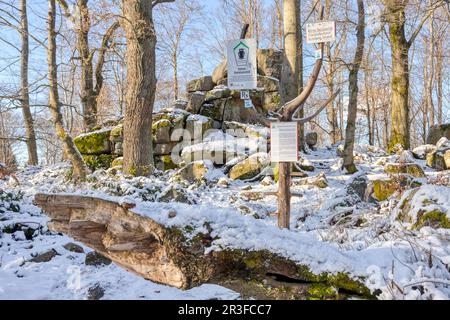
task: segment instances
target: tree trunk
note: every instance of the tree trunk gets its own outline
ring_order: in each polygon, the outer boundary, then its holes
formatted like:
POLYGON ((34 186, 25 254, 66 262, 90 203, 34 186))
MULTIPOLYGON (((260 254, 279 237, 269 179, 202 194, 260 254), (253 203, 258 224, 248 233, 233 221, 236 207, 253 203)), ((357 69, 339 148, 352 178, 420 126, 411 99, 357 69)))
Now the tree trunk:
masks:
POLYGON ((47 53, 49 81, 49 100, 48 104, 52 115, 57 135, 61 140, 63 144, 65 153, 72 164, 73 170, 73 178, 76 180, 85 180, 88 170, 83 160, 70 135, 66 131, 63 120, 59 98, 58 89, 56 50, 56 42, 55 19, 56 13, 55 0, 48 0, 48 37, 47 53))
MULTIPOLYGON (((297 0, 298 2, 297 7, 298 5, 298 43, 297 47, 298 53, 297 52, 298 62, 298 84, 297 82, 298 90, 299 95, 303 90, 304 85, 303 72, 304 65, 303 58, 303 34, 301 26, 302 25, 301 14, 301 0, 297 0)), ((305 124, 299 124, 299 139, 300 149, 304 151, 305 143, 305 124)), ((304 116, 304 109, 300 109, 296 117, 303 118, 304 116)))
POLYGON ((123 268, 151 281, 184 289, 189 289, 205 283, 213 283, 229 288, 242 294, 241 298, 246 299, 252 297, 258 299, 308 299, 308 289, 314 288, 315 284, 334 287, 337 293, 335 299, 341 299, 352 296, 372 297, 369 290, 358 280, 354 280, 344 272, 333 274, 328 273, 314 274, 307 265, 302 265, 267 250, 250 251, 238 248, 232 249, 226 248, 205 253, 213 240, 210 231, 205 234, 198 234, 192 239, 187 239, 183 234, 182 227, 167 227, 150 218, 134 213, 131 205, 123 204, 92 197, 73 195, 37 194, 33 202, 42 208, 50 217, 49 227, 52 231, 61 232, 79 241, 109 258, 123 268))
POLYGON ((385 0, 388 7, 389 39, 391 47, 392 67, 391 90, 391 131, 388 151, 391 153, 394 152, 398 144, 405 149, 409 149, 410 145, 409 92, 409 66, 408 55, 410 46, 405 37, 405 21, 406 23, 405 13, 406 1, 394 0, 385 0))
POLYGON ((89 33, 91 25, 88 4, 88 0, 78 0, 77 5, 80 13, 79 24, 77 32, 77 46, 81 61, 81 94, 80 96, 83 108, 83 118, 85 130, 90 131, 97 125, 97 110, 96 99, 94 91, 93 74, 93 65, 92 61, 93 57, 90 51, 89 44, 89 33))
POLYGON ((152 115, 156 90, 155 57, 156 37, 152 13, 152 2, 143 0, 122 0, 124 18, 122 22, 126 33, 127 47, 126 53, 127 77, 126 105, 124 127, 124 172, 139 176, 151 174, 153 165, 152 130, 152 115))
POLYGON ((174 96, 175 101, 179 99, 179 92, 178 73, 178 62, 177 51, 177 47, 175 47, 174 50, 172 57, 173 76, 174 96))
MULTIPOLYGON (((296 98, 299 94, 299 70, 300 66, 299 57, 299 49, 301 44, 299 18, 299 0, 285 0, 283 4, 284 17, 283 21, 284 25, 284 59, 281 77, 281 99, 283 104, 296 98)), ((291 197, 290 192, 290 163, 283 162, 279 164, 279 180, 278 184, 279 189, 278 206, 278 222, 280 228, 290 228, 290 201, 291 197)), ((285 121, 291 121, 290 117, 282 120, 285 121)))
POLYGON ((21 20, 21 37, 22 41, 21 60, 21 106, 24 119, 26 134, 26 140, 28 152, 28 165, 38 165, 38 158, 36 138, 33 119, 30 108, 29 87, 28 75, 29 69, 29 44, 27 6, 27 0, 20 0, 21 20))
POLYGON ((436 73, 436 77, 437 109, 437 120, 439 125, 443 124, 443 42, 442 38, 440 38, 437 44, 437 54, 436 73))
MULTIPOLYGON (((429 51, 427 56, 428 60, 427 64, 429 69, 428 73, 426 89, 426 100, 427 108, 429 111, 429 126, 433 126, 435 123, 435 111, 433 101, 433 91, 434 67, 434 53, 435 49, 434 24, 434 12, 433 12, 429 21, 429 30, 430 34, 429 39, 429 48, 428 46, 429 51)), ((432 5, 432 1, 430 0, 430 6, 432 5)))
POLYGON ((349 73, 349 100, 347 121, 344 151, 344 161, 343 166, 347 172, 352 174, 356 172, 357 170, 353 160, 354 156, 353 152, 355 140, 355 135, 358 100, 358 74, 364 51, 365 33, 365 13, 363 0, 357 0, 358 4, 358 15, 357 38, 357 46, 354 60, 349 73))

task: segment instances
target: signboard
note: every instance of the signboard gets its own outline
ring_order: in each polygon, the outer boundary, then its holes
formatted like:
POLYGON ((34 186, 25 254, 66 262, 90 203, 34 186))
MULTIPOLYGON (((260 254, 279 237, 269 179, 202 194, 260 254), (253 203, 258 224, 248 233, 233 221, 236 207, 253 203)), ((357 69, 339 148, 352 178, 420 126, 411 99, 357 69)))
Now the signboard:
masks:
POLYGON ((272 122, 271 125, 271 162, 295 162, 299 161, 298 142, 298 138, 299 134, 298 129, 298 122, 272 122))
POLYGON ((256 39, 241 39, 239 40, 233 40, 228 42, 227 47, 228 75, 228 87, 233 90, 257 89, 257 71, 256 48, 256 39))
POLYGON ((245 101, 244 99, 244 104, 245 108, 253 108, 253 105, 252 100, 248 99, 246 99, 245 101))
POLYGON ((250 98, 250 92, 246 90, 244 90, 240 92, 240 96, 241 100, 249 100, 250 98))
POLYGON ((306 42, 309 44, 329 42, 335 41, 336 37, 336 21, 324 21, 322 22, 310 23, 306 25, 306 42))

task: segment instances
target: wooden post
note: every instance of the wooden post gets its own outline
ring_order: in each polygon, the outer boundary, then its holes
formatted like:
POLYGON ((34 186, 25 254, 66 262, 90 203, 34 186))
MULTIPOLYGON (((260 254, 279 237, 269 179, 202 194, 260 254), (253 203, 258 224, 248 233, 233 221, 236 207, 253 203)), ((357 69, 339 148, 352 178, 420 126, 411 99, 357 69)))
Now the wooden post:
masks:
POLYGON ((290 174, 290 170, 291 164, 288 162, 280 162, 279 165, 278 193, 278 224, 279 228, 283 228, 290 229, 290 204, 291 198, 290 185, 291 179, 290 174))

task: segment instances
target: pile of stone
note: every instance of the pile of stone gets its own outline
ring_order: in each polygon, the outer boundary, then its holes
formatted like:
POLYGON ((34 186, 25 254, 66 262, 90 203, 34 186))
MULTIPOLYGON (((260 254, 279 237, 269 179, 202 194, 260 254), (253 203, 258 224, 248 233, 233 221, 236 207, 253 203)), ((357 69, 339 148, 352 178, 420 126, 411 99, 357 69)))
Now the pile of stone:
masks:
MULTIPOLYGON (((227 88, 227 62, 223 61, 214 71, 212 75, 190 81, 187 85, 187 93, 188 101, 176 100, 171 108, 167 108, 153 114, 152 134, 153 140, 154 162, 157 169, 166 170, 182 168, 199 159, 216 167, 225 167, 225 172, 231 172, 232 179, 248 179, 260 174, 267 164, 267 150, 260 150, 259 146, 263 145, 267 149, 268 130, 252 123, 254 118, 253 113, 244 107, 244 101, 240 99, 240 91, 227 88), (236 145, 216 141, 230 135, 236 138, 254 139, 253 142, 238 142, 243 149, 236 149, 236 145), (248 160, 252 154, 258 154, 248 160), (255 163, 250 159, 258 159, 255 163)), ((106 123, 101 129, 78 136, 74 141, 88 166, 93 170, 103 168, 118 167, 123 164, 123 122, 119 121, 106 123)), ((278 107, 280 102, 279 81, 281 76, 282 52, 270 49, 258 49, 257 54, 258 76, 258 88, 250 91, 250 97, 256 110, 264 115, 278 107)), ((317 133, 309 133, 306 138, 306 142, 311 149, 317 142, 317 133)))
MULTIPOLYGON (((187 85, 188 100, 186 110, 195 114, 200 114, 212 118, 215 123, 215 127, 220 127, 224 121, 234 121, 246 123, 252 122, 248 111, 244 106, 244 101, 240 99, 240 90, 230 90, 227 86, 227 63, 225 60, 215 69, 212 76, 207 76, 190 81, 187 85)), ((267 111, 276 109, 280 104, 279 80, 281 76, 282 59, 282 55, 281 51, 270 49, 258 49, 257 54, 258 76, 257 89, 250 91, 250 98, 256 110, 264 115, 267 111)))

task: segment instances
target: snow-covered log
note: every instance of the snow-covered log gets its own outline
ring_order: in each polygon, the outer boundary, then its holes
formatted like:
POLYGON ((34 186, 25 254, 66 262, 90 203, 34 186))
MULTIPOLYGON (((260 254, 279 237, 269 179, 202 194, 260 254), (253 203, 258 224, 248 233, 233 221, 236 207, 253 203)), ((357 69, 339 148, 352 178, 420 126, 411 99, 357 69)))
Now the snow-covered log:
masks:
POLYGON ((34 203, 45 211, 50 218, 49 228, 54 231, 63 233, 81 242, 109 258, 117 264, 134 273, 152 281, 184 289, 190 288, 206 283, 218 284, 242 293, 243 297, 298 299, 311 297, 338 299, 349 295, 371 296, 366 287, 359 282, 349 278, 345 273, 314 275, 307 266, 303 266, 265 250, 259 251, 251 251, 232 249, 227 249, 205 253, 205 249, 209 247, 213 239, 210 234, 198 234, 193 238, 187 239, 180 228, 164 226, 150 218, 134 213, 132 203, 121 203, 88 196, 61 194, 37 194, 34 203))

